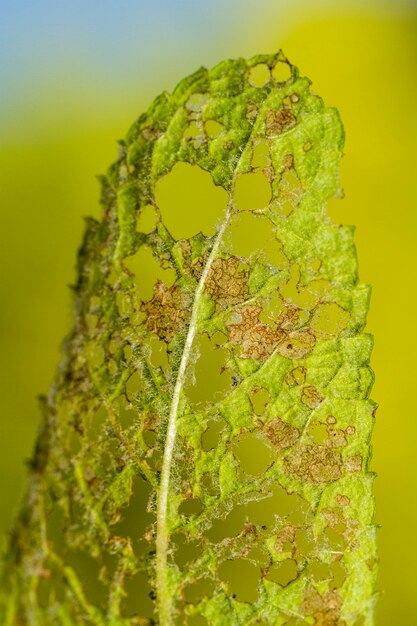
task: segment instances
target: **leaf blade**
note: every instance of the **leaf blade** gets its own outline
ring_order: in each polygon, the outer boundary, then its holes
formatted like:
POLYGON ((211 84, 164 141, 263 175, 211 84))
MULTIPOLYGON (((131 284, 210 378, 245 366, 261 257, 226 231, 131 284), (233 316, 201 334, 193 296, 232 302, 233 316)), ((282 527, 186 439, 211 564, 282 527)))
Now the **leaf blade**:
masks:
MULTIPOLYGON (((369 288, 359 284, 353 229, 329 223, 323 211, 327 199, 340 194, 339 167, 344 134, 338 113, 310 92, 310 83, 280 54, 227 61, 208 71, 203 68, 179 84, 172 95, 162 94, 130 129, 118 159, 103 180, 103 222, 90 222, 79 259, 74 331, 67 340, 63 364, 47 403, 44 435, 39 441, 31 479, 33 485, 14 533, 21 551, 11 548, 8 568, 16 594, 11 594, 7 611, 30 623, 33 606, 43 620, 105 620, 110 614, 117 624, 152 624, 152 606, 161 626, 198 615, 210 624, 283 624, 298 617, 324 624, 372 624, 376 570, 369 440, 376 406, 368 400, 373 378, 369 366, 372 339, 363 332, 369 300, 369 288), (214 224, 214 232, 174 238, 167 228, 163 206, 158 206, 156 187, 182 161, 210 173, 214 184, 228 191, 223 221, 214 224), (102 589, 112 590, 108 603, 87 579, 77 581, 77 594, 64 583, 50 583, 41 604, 41 580, 52 576, 57 561, 76 560, 67 571, 76 573, 81 553, 99 566, 102 589), (144 570, 152 584, 152 602, 141 596, 141 607, 131 608, 123 588, 144 570), (207 355, 224 352, 223 365, 208 376, 198 370, 198 348, 208 343, 207 355), (141 301, 141 288, 149 262, 160 266, 151 299, 141 301), (226 572, 228 564, 257 574, 256 589, 236 585, 236 578, 226 572), (209 401, 199 402, 199 390, 226 373, 231 376, 231 388, 209 391, 209 401), (147 206, 155 212, 155 229, 138 233, 136 223, 147 206), (247 230, 252 252, 236 253, 238 234, 247 230), (48 517, 63 515, 63 535, 56 540, 48 517), (196 541, 201 547, 186 567, 177 560, 196 541), (141 501, 139 520, 149 520, 136 538, 134 502, 141 501), (144 255, 137 271, 128 263, 141 251, 144 255), (213 447, 205 446, 212 428, 213 447), (182 533, 184 547, 175 546, 182 533)), ((210 210, 203 197, 195 210, 210 210)))

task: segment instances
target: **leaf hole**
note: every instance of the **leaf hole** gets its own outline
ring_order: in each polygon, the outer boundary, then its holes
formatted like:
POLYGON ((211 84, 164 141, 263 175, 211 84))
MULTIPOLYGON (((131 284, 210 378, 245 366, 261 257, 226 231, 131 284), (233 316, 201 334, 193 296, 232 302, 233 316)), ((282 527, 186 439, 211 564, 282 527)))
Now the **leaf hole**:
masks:
POLYGON ((224 128, 222 124, 221 124, 215 120, 207 120, 205 123, 205 129, 207 134, 210 139, 214 139, 216 138, 224 132, 224 128))
POLYGON ((181 162, 175 164, 171 171, 157 182, 155 193, 156 202, 161 212, 163 223, 175 239, 183 239, 192 237, 200 232, 209 235, 214 234, 217 225, 225 215, 228 199, 227 192, 221 187, 215 185, 211 175, 196 165, 181 162))
POLYGON ((267 440, 263 439, 257 434, 250 433, 241 436, 238 441, 234 446, 234 453, 238 460, 241 468, 247 475, 258 475, 264 472, 274 459, 272 448, 267 440))
POLYGON ((89 603, 96 605, 104 609, 107 603, 108 595, 106 587, 100 581, 100 563, 86 552, 82 550, 67 550, 65 557, 66 565, 73 569, 81 584, 84 593, 89 603))
POLYGON ((122 430, 127 430, 136 424, 138 420, 138 412, 132 408, 132 405, 128 402, 124 396, 120 396, 113 404, 113 408, 118 424, 120 424, 122 430))
POLYGON ((174 551, 174 559, 176 563, 180 568, 184 568, 188 564, 196 560, 202 553, 201 542, 194 540, 189 540, 182 532, 174 536, 172 540, 174 551))
POLYGON ((268 142, 264 141, 261 141, 255 145, 253 149, 253 153, 251 163, 252 168, 264 168, 270 165, 270 147, 268 142))
POLYGON ((291 266, 289 278, 286 283, 280 287, 280 295, 290 304, 305 311, 310 311, 316 304, 319 297, 304 286, 300 285, 301 273, 299 265, 295 263, 291 266))
POLYGON ((293 387, 302 385, 305 383, 307 370, 304 366, 298 366, 289 372, 286 377, 286 382, 289 387, 293 387))
POLYGON ((279 216, 287 218, 299 204, 303 196, 303 189, 295 168, 284 170, 278 183, 276 197, 273 204, 274 209, 276 209, 279 216))
POLYGON ((311 528, 300 528, 296 530, 295 541, 297 549, 297 553, 302 555, 307 558, 310 558, 313 553, 315 549, 315 543, 313 534, 311 528))
POLYGON ((278 520, 286 524, 305 524, 311 521, 311 511, 307 502, 297 494, 290 494, 282 487, 276 486, 271 493, 261 499, 241 505, 235 506, 226 518, 215 520, 207 533, 208 539, 216 543, 227 537, 233 537, 244 531, 245 525, 252 524, 264 529, 274 526, 278 520))
POLYGON ((225 240, 226 244, 233 252, 237 257, 253 258, 257 258, 280 269, 288 266, 288 260, 283 251, 280 243, 276 238, 272 223, 268 217, 254 214, 250 212, 243 212, 234 216, 225 234, 225 240))
POLYGON ((214 404, 220 401, 225 394, 231 390, 231 374, 227 367, 228 351, 218 345, 215 338, 210 338, 207 334, 203 334, 198 337, 198 346, 199 356, 196 363, 194 372, 195 380, 194 384, 187 386, 186 391, 187 397, 194 407, 200 407, 205 404, 209 403, 214 404), (206 374, 210 371, 210 377, 206 374))
POLYGON ((221 436, 224 430, 225 426, 224 420, 211 420, 202 435, 201 438, 202 449, 206 452, 216 448, 219 444, 221 440, 221 436))
POLYGON ((142 437, 145 444, 148 448, 152 448, 155 446, 157 438, 156 432, 153 430, 149 430, 147 429, 142 432, 142 437))
POLYGON ((238 601, 242 602, 255 603, 258 597, 258 586, 260 578, 260 569, 252 563, 243 559, 224 561, 218 568, 218 576, 228 585, 229 591, 238 601))
POLYGON ((179 507, 178 511, 180 515, 184 515, 187 517, 195 516, 201 513, 203 509, 202 501, 198 498, 189 498, 182 501, 179 507))
POLYGON ((139 555, 147 554, 150 549, 150 545, 145 539, 145 535, 150 525, 155 520, 155 516, 150 510, 150 500, 152 492, 152 487, 145 479, 140 476, 135 476, 132 481, 131 494, 129 504, 121 509, 121 514, 120 521, 116 524, 112 526, 112 531, 115 536, 127 538, 131 540, 134 551, 139 555))
POLYGON ((320 303, 314 311, 310 324, 315 331, 324 335, 337 335, 347 327, 350 319, 350 313, 335 303, 320 303))
POLYGON ((284 338, 277 348, 277 350, 280 355, 292 360, 296 360, 304 358, 313 348, 315 343, 315 337, 313 333, 308 330, 291 331, 288 336, 284 338))
POLYGON ((291 66, 288 62, 278 60, 272 70, 272 76, 275 81, 279 83, 283 83, 290 79, 292 75, 292 71, 291 66))
POLYGON ((203 131, 202 126, 200 122, 197 123, 196 121, 191 121, 189 125, 184 132, 183 137, 188 140, 191 139, 195 139, 200 136, 202 135, 203 131))
POLYGON ((152 298, 154 285, 160 280, 169 287, 175 282, 176 274, 174 270, 170 268, 164 269, 155 257, 150 247, 146 245, 142 245, 134 255, 127 257, 124 261, 125 266, 134 276, 133 280, 135 287, 138 299, 142 301, 147 301, 152 298))
POLYGON ((201 601, 205 597, 211 597, 215 590, 215 583, 212 579, 204 578, 186 586, 184 591, 184 595, 186 602, 195 604, 201 601))
POLYGON ((256 171, 240 175, 236 182, 234 197, 236 208, 239 210, 261 210, 267 207, 271 200, 271 186, 270 182, 263 171, 256 171))
POLYGON ((152 335, 143 340, 142 345, 144 349, 148 351, 148 355, 149 361, 152 366, 156 368, 160 367, 164 369, 168 366, 168 359, 167 346, 166 342, 160 339, 157 335, 152 335))
POLYGON ((341 552, 345 550, 346 546, 346 539, 344 535, 345 527, 337 529, 336 527, 327 527, 322 535, 323 541, 323 547, 327 550, 335 552, 341 552))
POLYGON ((36 591, 37 602, 38 602, 40 608, 47 610, 54 602, 65 603, 65 594, 67 586, 62 572, 51 563, 45 562, 45 570, 43 574, 38 576, 36 591))
POLYGON ((332 563, 331 568, 331 574, 332 580, 331 587, 334 589, 340 589, 344 583, 347 577, 347 573, 346 569, 338 559, 332 563))
POLYGON ((65 546, 66 539, 65 535, 66 521, 64 512, 60 506, 52 501, 50 510, 49 506, 46 515, 46 531, 48 542, 53 543, 53 549, 59 554, 65 546))
POLYGON ((249 83, 258 88, 262 88, 265 84, 269 82, 271 78, 270 68, 265 64, 261 63, 256 65, 250 69, 249 74, 249 83))
POLYGON ((306 569, 306 574, 311 581, 316 584, 322 581, 331 579, 331 573, 329 565, 317 559, 310 559, 306 569))
POLYGON ((327 427, 322 423, 318 421, 314 421, 310 423, 308 430, 308 434, 312 442, 318 445, 323 445, 328 437, 327 427))
POLYGON ((268 551, 265 546, 256 544, 253 546, 248 553, 248 558, 251 562, 260 567, 268 567, 270 560, 270 556, 268 551))
POLYGON ((150 204, 147 204, 139 209, 137 220, 137 224, 136 228, 138 232, 148 234, 154 230, 156 225, 156 212, 154 206, 150 204))
POLYGON ((255 415, 260 416, 264 414, 267 407, 270 401, 270 394, 268 390, 269 389, 257 387, 252 389, 250 393, 250 401, 252 405, 255 415))
POLYGON ((307 264, 307 271, 314 273, 318 272, 320 270, 322 263, 323 262, 319 259, 311 259, 307 264))
POLYGON ((297 578, 299 574, 296 562, 292 559, 284 559, 286 560, 275 563, 270 567, 268 571, 267 578, 283 587, 285 587, 297 578))
POLYGON ((150 452, 149 456, 147 457, 148 463, 152 470, 158 473, 160 472, 162 468, 163 456, 162 451, 156 448, 152 448, 150 452))
POLYGON ((128 379, 125 386, 125 389, 127 397, 130 402, 134 402, 145 390, 145 382, 142 375, 141 371, 137 369, 128 379))
POLYGON ((124 585, 125 596, 122 600, 122 615, 127 618, 141 617, 151 619, 154 614, 154 606, 151 598, 152 594, 152 589, 149 583, 148 577, 144 572, 140 572, 126 578, 124 585))

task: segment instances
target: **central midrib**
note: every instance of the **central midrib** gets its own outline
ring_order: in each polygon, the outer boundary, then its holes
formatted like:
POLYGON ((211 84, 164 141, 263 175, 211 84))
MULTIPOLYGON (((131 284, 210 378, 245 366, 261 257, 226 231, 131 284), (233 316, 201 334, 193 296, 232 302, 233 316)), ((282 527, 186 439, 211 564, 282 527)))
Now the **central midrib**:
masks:
POLYGON ((232 203, 229 201, 224 220, 216 236, 209 256, 203 271, 195 293, 189 325, 171 402, 160 480, 157 503, 156 565, 156 581, 157 603, 160 626, 172 626, 172 599, 168 589, 168 564, 167 560, 168 552, 167 510, 170 476, 176 435, 178 410, 181 394, 185 381, 186 371, 198 325, 198 315, 201 298, 211 266, 215 258, 232 213, 232 203))

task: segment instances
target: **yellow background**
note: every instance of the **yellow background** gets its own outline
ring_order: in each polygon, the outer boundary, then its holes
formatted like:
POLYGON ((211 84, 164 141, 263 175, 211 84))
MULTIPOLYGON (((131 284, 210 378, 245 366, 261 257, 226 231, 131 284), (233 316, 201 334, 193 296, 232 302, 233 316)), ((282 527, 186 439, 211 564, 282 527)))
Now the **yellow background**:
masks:
MULTIPOLYGON (((24 485, 24 459, 29 457, 40 419, 35 395, 47 391, 59 358, 59 344, 71 325, 71 300, 67 285, 73 281, 75 255, 83 230, 82 215, 98 215, 98 185, 93 175, 103 172, 117 155, 115 140, 123 136, 135 118, 163 88, 171 90, 182 77, 202 64, 210 66, 227 57, 246 56, 282 48, 291 61, 313 80, 313 90, 340 111, 346 130, 345 156, 342 162, 342 182, 347 198, 330 202, 328 212, 334 221, 355 224, 361 280, 374 285, 368 330, 376 335, 373 359, 376 381, 372 396, 379 404, 374 439, 373 469, 378 475, 375 485, 381 566, 378 622, 379 626, 411 626, 417 623, 417 604, 415 588, 417 549, 416 448, 417 430, 416 394, 417 322, 416 270, 417 180, 415 155, 417 148, 417 6, 390 2, 293 2, 289 8, 268 0, 212 3, 215 21, 195 23, 191 41, 185 41, 186 26, 175 34, 175 11, 182 12, 181 3, 171 10, 174 29, 166 41, 157 28, 147 55, 126 51, 126 67, 103 74, 85 66, 82 51, 75 44, 66 51, 67 62, 33 74, 29 70, 19 86, 6 84, 0 88, 4 96, 12 85, 14 97, 0 103, 0 298, 1 384, 0 447, 0 533, 7 531, 24 485)), ((141 23, 138 19, 136 36, 141 37, 141 23)))

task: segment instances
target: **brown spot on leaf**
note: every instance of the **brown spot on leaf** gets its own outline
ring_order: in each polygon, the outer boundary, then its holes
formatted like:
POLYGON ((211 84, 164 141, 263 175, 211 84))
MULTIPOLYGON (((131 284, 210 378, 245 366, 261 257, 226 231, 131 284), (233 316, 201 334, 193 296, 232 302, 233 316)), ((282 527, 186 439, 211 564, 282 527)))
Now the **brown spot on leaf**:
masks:
POLYGON ((209 295, 223 307, 234 305, 239 303, 246 299, 248 295, 248 272, 236 256, 232 256, 226 259, 220 258, 215 259, 208 275, 205 288, 209 295))
POLYGON ((256 118, 258 113, 258 109, 256 104, 254 103, 250 103, 247 105, 246 114, 246 118, 250 121, 254 121, 256 118))
POLYGON ((348 443, 343 430, 337 429, 328 429, 327 434, 328 432, 328 438, 325 443, 330 447, 336 448, 340 448, 345 447, 348 443))
POLYGON ((152 141, 156 139, 162 135, 162 132, 157 129, 151 124, 146 127, 142 130, 142 136, 148 141, 152 141))
POLYGON ((323 400, 323 397, 317 389, 316 387, 312 386, 307 386, 303 388, 301 396, 301 400, 305 405, 311 409, 315 409, 320 405, 323 400))
POLYGON ((303 330, 299 331, 296 331, 289 333, 277 348, 278 353, 287 358, 297 360, 305 357, 313 348, 315 344, 315 335, 309 330, 303 330))
POLYGON ((324 446, 316 445, 308 445, 300 444, 284 459, 284 463, 288 472, 297 480, 301 482, 307 482, 315 484, 320 484, 337 480, 341 475, 342 458, 339 452, 333 449, 324 446))
POLYGON ((347 496, 342 494, 338 494, 336 498, 337 501, 340 506, 346 506, 350 504, 350 498, 347 496))
POLYGON ((361 471, 362 469, 362 464, 363 460, 361 456, 357 455, 349 457, 345 460, 345 467, 347 472, 352 473, 356 473, 361 471))
POLYGON ((266 117, 266 129, 268 136, 273 136, 282 134, 285 131, 295 126, 297 121, 295 116, 289 107, 285 106, 278 110, 271 110, 267 112, 266 117))
POLYGON ((158 425, 160 420, 160 416, 158 414, 150 412, 146 412, 143 416, 143 428, 146 429, 150 430, 154 430, 156 429, 158 425))
POLYGON ((193 259, 192 256, 192 247, 190 242, 187 238, 180 241, 180 245, 184 263, 184 268, 187 273, 198 281, 200 278, 205 264, 207 259, 207 255, 205 254, 193 259))
POLYGON ((284 335, 283 331, 263 323, 258 320, 262 310, 260 306, 254 305, 236 309, 231 320, 228 324, 229 336, 231 344, 240 348, 240 358, 248 358, 261 359, 270 355, 273 351, 278 342, 284 335))
POLYGON ((235 310, 232 318, 228 323, 229 337, 232 344, 240 347, 240 357, 260 359, 267 357, 276 349, 280 355, 290 359, 300 359, 307 355, 315 345, 315 337, 310 329, 287 331, 299 322, 300 310, 296 307, 288 307, 280 316, 276 325, 274 326, 263 323, 259 319, 263 309, 258 305, 249 305, 235 310))
POLYGON ((328 591, 322 595, 315 589, 311 587, 305 591, 302 609, 304 615, 315 618, 315 626, 346 626, 346 622, 340 619, 340 614, 342 603, 342 599, 337 590, 332 590, 328 591))
POLYGON ((267 424, 265 428, 265 433, 277 449, 280 450, 292 446, 298 439, 300 435, 299 429, 289 424, 278 417, 275 417, 272 421, 267 424))
POLYGON ((294 165, 294 158, 292 154, 288 154, 284 156, 284 164, 286 169, 291 169, 294 165))
POLYGON ((268 166, 270 167, 266 167, 262 170, 264 174, 269 182, 270 183, 274 180, 275 176, 275 171, 272 166, 268 166))
POLYGON ((163 282, 158 281, 153 288, 154 294, 151 300, 141 305, 141 310, 147 315, 145 323, 148 331, 156 333, 161 340, 170 343, 176 333, 185 323, 189 315, 188 306, 189 304, 188 299, 181 288, 177 286, 167 287, 163 282))
MULTIPOLYGON (((344 510, 340 510, 340 506, 321 510, 322 514, 327 520, 328 524, 328 528, 336 530, 339 534, 343 534, 346 543, 352 544, 357 533, 358 527, 358 521, 353 518, 345 518, 344 510)), ((342 497, 347 498, 347 495, 342 497)))
POLYGON ((253 535, 255 538, 257 534, 257 527, 253 524, 246 520, 243 528, 238 535, 238 537, 245 537, 248 535, 253 535))
POLYGON ((288 547, 292 551, 294 547, 294 543, 297 529, 293 526, 288 525, 284 527, 278 532, 275 543, 275 550, 278 552, 282 552, 287 551, 288 547))
POLYGON ((227 151, 230 151, 234 146, 234 144, 232 140, 228 140, 223 143, 223 149, 227 151))
POLYGON ((299 307, 292 305, 287 305, 280 313, 277 324, 283 329, 286 330, 293 330, 302 323, 303 319, 303 311, 299 307))

